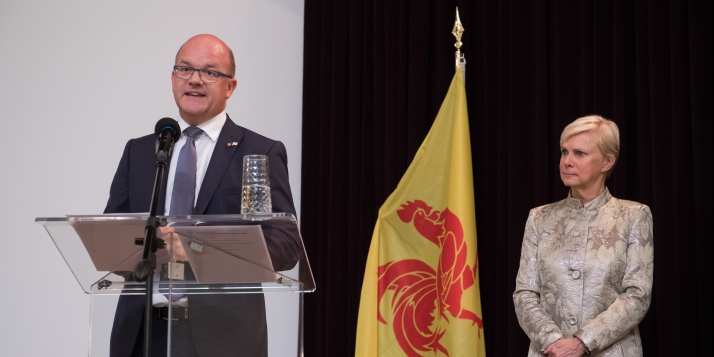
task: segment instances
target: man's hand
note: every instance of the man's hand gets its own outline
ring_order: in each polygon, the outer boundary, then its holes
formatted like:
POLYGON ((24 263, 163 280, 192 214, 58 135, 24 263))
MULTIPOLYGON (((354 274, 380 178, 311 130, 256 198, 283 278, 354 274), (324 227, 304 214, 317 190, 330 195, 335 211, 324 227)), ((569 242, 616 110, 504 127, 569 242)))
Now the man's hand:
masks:
POLYGON ((173 255, 176 261, 179 262, 188 262, 188 258, 182 244, 178 234, 173 233, 175 234, 170 234, 172 241, 173 255))
POLYGON ((188 258, 181 242, 179 235, 175 233, 175 229, 170 226, 165 227, 159 227, 159 231, 157 234, 158 237, 163 238, 169 250, 176 262, 188 262, 188 258), (173 249, 172 251, 169 249, 173 249))
POLYGON ((568 339, 562 339, 555 342, 550 345, 543 353, 549 357, 579 357, 584 355, 585 351, 585 345, 577 338, 570 338, 568 339))

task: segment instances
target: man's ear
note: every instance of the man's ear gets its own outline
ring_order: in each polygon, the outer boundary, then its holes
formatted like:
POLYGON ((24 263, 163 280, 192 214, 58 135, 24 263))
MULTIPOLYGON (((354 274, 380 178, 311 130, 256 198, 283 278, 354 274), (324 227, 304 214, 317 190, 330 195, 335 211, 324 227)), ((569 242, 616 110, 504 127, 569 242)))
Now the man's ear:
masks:
POLYGON ((175 79, 174 71, 172 69, 171 74, 171 79, 172 87, 175 79))
POLYGON ((226 93, 226 99, 228 99, 230 98, 237 87, 237 79, 233 78, 230 78, 228 82, 228 89, 226 93))

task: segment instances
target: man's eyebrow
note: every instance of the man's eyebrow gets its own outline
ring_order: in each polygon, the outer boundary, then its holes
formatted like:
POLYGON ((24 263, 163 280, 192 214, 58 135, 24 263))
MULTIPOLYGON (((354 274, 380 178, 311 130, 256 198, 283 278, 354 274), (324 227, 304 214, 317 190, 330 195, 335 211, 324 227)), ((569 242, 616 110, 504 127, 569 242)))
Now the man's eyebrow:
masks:
MULTIPOLYGON (((205 67, 200 69, 212 69, 216 70, 220 67, 218 65, 214 64, 210 64, 205 67)), ((185 65, 194 68, 192 64, 191 63, 183 59, 179 61, 178 64, 183 65, 185 65)))

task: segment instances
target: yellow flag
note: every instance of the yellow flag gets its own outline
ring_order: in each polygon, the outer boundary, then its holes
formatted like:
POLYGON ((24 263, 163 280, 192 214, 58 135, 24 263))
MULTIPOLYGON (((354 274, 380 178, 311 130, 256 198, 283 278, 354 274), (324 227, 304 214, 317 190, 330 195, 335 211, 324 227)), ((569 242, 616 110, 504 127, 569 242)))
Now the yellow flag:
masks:
POLYGON ((370 247, 361 295, 355 356, 360 357, 391 356, 485 356, 485 350, 478 275, 476 229, 469 127, 464 83, 461 70, 457 70, 451 83, 449 90, 432 127, 398 186, 381 207, 370 247))

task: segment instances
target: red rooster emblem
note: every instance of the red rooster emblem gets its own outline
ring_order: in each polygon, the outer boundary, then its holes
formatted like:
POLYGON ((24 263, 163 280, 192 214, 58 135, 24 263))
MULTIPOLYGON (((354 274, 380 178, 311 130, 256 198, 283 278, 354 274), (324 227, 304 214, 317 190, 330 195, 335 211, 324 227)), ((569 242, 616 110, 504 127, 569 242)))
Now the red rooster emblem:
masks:
MULTIPOLYGON (((439 351, 448 356, 448 351, 439 341, 445 333, 449 319, 445 312, 456 318, 470 320, 479 327, 479 336, 483 325, 482 320, 473 312, 461 307, 461 298, 465 290, 473 286, 477 264, 477 258, 472 268, 466 263, 467 249, 460 220, 447 207, 443 212, 435 211, 420 199, 402 205, 397 214, 404 223, 413 222, 416 229, 421 235, 439 247, 440 253, 436 273, 430 265, 420 260, 410 259, 389 262, 379 267, 378 294, 378 303, 389 289, 394 292, 391 303, 393 314, 393 330, 397 340, 403 351, 410 357, 421 357, 423 353, 435 354, 439 351)), ((380 311, 378 311, 378 321, 387 324, 380 311)))

